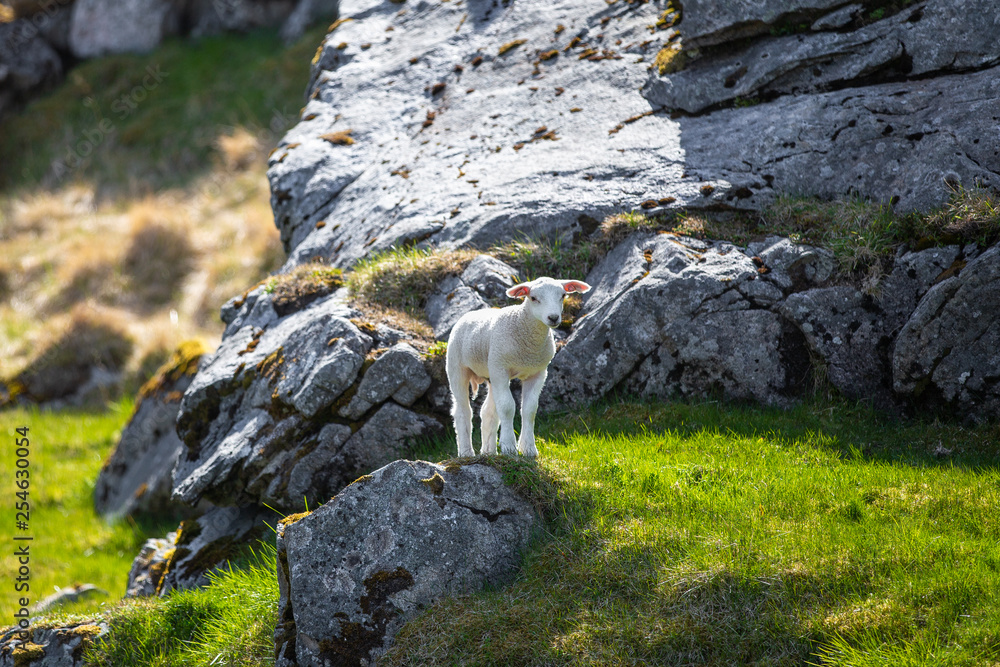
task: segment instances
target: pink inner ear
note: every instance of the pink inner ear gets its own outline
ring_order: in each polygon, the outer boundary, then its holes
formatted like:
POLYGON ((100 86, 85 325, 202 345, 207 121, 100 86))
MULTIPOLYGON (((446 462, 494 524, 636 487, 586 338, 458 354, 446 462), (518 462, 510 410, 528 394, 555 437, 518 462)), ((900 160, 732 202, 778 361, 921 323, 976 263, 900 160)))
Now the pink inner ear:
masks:
POLYGON ((578 292, 585 293, 591 289, 590 285, 579 281, 566 281, 563 283, 563 287, 566 292, 578 292))
POLYGON ((521 284, 508 289, 506 293, 509 297, 515 298, 520 297, 526 297, 530 292, 530 287, 526 284, 521 284))

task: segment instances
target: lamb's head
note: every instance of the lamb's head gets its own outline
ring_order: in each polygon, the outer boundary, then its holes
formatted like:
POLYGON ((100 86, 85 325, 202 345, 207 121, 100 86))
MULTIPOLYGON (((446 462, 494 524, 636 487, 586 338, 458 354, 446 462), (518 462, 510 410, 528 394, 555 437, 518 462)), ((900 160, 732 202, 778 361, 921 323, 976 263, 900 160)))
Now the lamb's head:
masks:
POLYGON ((526 283, 521 283, 507 290, 507 296, 514 298, 524 298, 524 306, 531 315, 543 324, 552 328, 558 327, 562 320, 562 311, 565 298, 570 292, 578 292, 585 293, 591 289, 590 285, 579 281, 567 280, 558 280, 546 277, 542 277, 526 283))

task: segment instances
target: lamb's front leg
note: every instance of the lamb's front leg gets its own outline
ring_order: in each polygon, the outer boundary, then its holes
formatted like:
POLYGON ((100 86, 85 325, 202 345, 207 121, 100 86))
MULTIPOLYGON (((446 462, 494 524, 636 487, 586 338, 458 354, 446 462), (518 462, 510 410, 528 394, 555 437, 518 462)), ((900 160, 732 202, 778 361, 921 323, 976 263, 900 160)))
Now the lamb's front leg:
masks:
POLYGON ((537 457, 534 434, 534 422, 537 411, 540 394, 548 371, 544 369, 537 374, 522 381, 521 426, 521 430, 517 448, 521 454, 530 457, 537 457))
POLYGON ((500 424, 500 449, 502 454, 509 455, 515 455, 517 451, 516 441, 514 434, 513 421, 516 408, 516 404, 510 390, 510 376, 506 368, 490 366, 490 385, 494 403, 500 424))

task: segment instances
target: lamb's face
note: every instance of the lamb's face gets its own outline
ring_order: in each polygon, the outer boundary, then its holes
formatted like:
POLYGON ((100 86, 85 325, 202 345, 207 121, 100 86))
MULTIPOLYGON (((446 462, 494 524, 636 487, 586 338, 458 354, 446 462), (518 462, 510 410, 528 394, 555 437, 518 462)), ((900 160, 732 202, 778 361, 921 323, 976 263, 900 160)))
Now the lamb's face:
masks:
POLYGON ((507 291, 508 296, 525 298, 525 307, 532 316, 540 322, 551 328, 558 327, 562 320, 562 313, 565 297, 571 292, 585 292, 590 290, 590 285, 577 281, 563 281, 545 277, 530 282, 516 285, 507 291))

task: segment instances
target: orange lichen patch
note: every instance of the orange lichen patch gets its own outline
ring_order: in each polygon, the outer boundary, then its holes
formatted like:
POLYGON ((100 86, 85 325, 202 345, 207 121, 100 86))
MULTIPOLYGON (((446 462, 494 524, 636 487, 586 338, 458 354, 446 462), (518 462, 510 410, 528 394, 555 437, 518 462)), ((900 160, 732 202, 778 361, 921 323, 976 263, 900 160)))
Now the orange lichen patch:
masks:
POLYGON ((559 51, 556 49, 544 52, 539 55, 540 60, 545 61, 549 60, 558 56, 559 51))
POLYGON ((501 46, 498 52, 498 55, 503 55, 510 51, 527 42, 527 39, 518 39, 507 43, 501 46))
POLYGON ((657 54, 653 66, 656 67, 660 75, 672 74, 683 70, 687 63, 688 57, 687 53, 683 51, 680 43, 676 43, 665 46, 657 54))
POLYGON ((355 143, 355 140, 350 136, 354 130, 351 129, 347 129, 342 131, 327 133, 319 136, 320 138, 329 142, 335 145, 350 145, 355 143))
POLYGON ((654 110, 650 110, 637 115, 636 115, 626 119, 617 125, 611 130, 609 130, 609 134, 614 134, 623 129, 625 125, 633 123, 645 117, 652 115, 654 112, 654 110))
POLYGON ((355 20, 351 18, 340 18, 331 24, 328 29, 328 33, 331 33, 337 29, 341 25, 347 22, 355 20))

